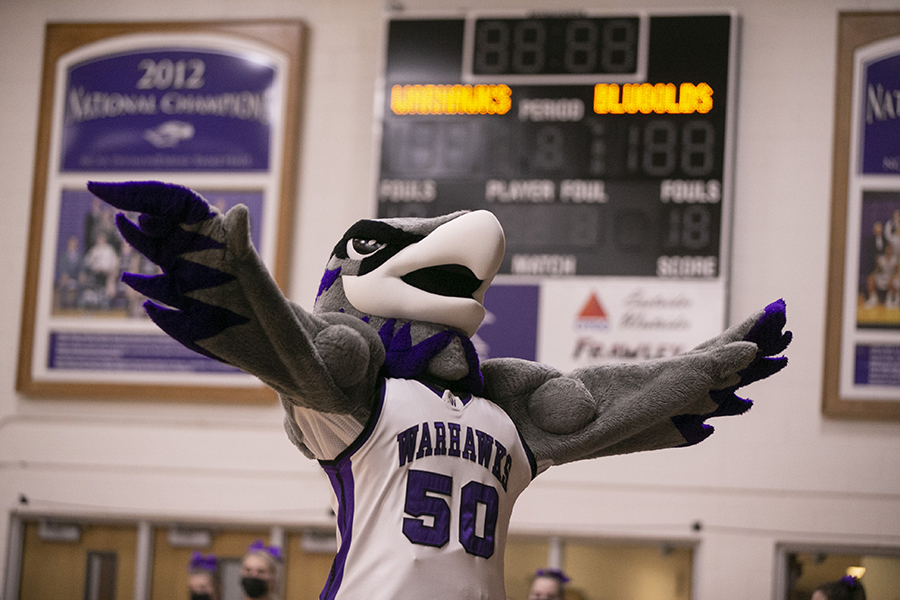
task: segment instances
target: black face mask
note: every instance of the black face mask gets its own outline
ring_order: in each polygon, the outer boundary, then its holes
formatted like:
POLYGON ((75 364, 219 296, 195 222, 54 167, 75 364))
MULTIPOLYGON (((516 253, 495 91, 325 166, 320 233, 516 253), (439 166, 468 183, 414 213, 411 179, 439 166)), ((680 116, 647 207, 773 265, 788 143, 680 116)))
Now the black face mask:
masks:
POLYGON ((190 600, 212 600, 212 596, 208 593, 204 593, 192 592, 190 594, 190 600))
POLYGON ((260 598, 266 595, 268 591, 268 585, 266 581, 260 578, 248 577, 241 578, 241 584, 247 596, 251 598, 260 598))

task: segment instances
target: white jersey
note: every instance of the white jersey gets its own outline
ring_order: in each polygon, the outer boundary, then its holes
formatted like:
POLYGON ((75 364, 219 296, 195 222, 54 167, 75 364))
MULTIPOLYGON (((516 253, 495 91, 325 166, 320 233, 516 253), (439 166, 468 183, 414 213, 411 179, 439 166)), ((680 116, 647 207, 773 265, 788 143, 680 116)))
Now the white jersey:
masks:
POLYGON ((535 464, 508 415, 492 402, 475 396, 465 402, 448 391, 437 391, 416 380, 386 379, 379 402, 360 436, 334 460, 319 461, 329 476, 338 501, 339 550, 320 599, 402 600, 428 598, 505 600, 503 560, 508 526, 514 502, 535 475, 535 464))

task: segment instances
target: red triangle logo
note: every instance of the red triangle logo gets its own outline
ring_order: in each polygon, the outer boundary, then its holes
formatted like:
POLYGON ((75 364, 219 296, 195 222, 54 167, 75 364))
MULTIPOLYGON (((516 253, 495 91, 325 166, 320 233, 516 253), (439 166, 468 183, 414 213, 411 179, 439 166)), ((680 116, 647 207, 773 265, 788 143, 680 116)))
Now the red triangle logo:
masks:
POLYGON ((579 319, 600 319, 605 320, 607 316, 595 293, 592 292, 588 300, 579 314, 579 319))

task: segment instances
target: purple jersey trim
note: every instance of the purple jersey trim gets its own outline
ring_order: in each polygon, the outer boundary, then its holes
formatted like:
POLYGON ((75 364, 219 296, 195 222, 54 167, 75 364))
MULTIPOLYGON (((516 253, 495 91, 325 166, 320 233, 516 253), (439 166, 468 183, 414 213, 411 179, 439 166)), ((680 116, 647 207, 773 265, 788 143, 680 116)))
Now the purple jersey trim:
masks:
POLYGON ((331 460, 319 460, 320 464, 327 475, 334 491, 338 502, 337 526, 341 536, 341 545, 334 559, 327 582, 319 596, 320 600, 332 600, 336 597, 341 585, 347 558, 352 540, 355 505, 355 481, 353 475, 351 457, 371 436, 383 410, 386 387, 386 382, 382 380, 377 400, 363 430, 349 446, 335 458, 331 460))
POLYGON ((337 526, 341 536, 341 546, 336 555, 331 568, 328 579, 319 596, 320 600, 330 600, 334 599, 341 586, 347 557, 352 541, 352 528, 355 504, 354 499, 354 481, 351 462, 349 460, 339 464, 324 466, 325 471, 335 492, 338 502, 337 526))
POLYGON ((535 458, 533 453, 520 432, 516 426, 516 428, 519 438, 528 460, 531 471, 531 480, 535 479, 538 473, 537 462, 535 458))
POLYGON ((382 412, 385 398, 386 388, 386 379, 381 379, 380 390, 368 419, 362 431, 351 444, 333 459, 327 460, 318 460, 319 464, 324 468, 332 467, 335 468, 339 467, 341 462, 346 462, 371 436, 382 412))

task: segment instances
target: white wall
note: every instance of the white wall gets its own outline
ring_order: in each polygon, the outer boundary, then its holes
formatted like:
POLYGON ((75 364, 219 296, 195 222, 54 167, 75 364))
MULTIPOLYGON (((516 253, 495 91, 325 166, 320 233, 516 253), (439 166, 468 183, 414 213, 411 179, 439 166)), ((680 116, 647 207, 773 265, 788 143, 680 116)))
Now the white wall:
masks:
MULTIPOLYGON (((897 9, 896 1, 736 0, 727 4, 711 1, 691 3, 690 8, 736 8, 743 21, 738 113, 735 219, 730 309, 735 321, 778 297, 786 298, 795 341, 788 352, 792 365, 775 379, 752 386, 757 405, 748 416, 717 423, 718 433, 696 448, 614 458, 557 468, 540 477, 522 497, 514 515, 513 531, 694 539, 700 543, 696 563, 695 600, 756 599, 772 597, 775 549, 778 542, 825 542, 900 546, 900 424, 826 421, 820 414, 830 199, 836 27, 838 10, 897 9), (705 524, 698 534, 689 529, 694 520, 705 524)), ((328 490, 324 476, 293 449, 282 432, 280 409, 26 398, 14 391, 35 148, 44 23, 68 21, 301 18, 310 30, 290 295, 309 307, 331 245, 352 221, 371 214, 374 165, 372 105, 381 48, 382 3, 359 0, 153 0, 3 0, 0 7, 0 174, 4 218, 0 219, 0 250, 8 280, 0 289, 0 340, 0 442, 0 540, 7 539, 7 514, 19 507, 19 494, 29 497, 28 510, 64 514, 171 516, 184 519, 233 519, 287 524, 327 522, 328 490)), ((610 0, 596 8, 686 8, 687 3, 634 4, 633 0, 610 0)), ((492 0, 489 7, 551 9, 536 0, 492 0)), ((407 9, 442 9, 452 5, 443 0, 407 0, 407 9)), ((586 6, 565 0, 553 3, 552 10, 586 6)))

